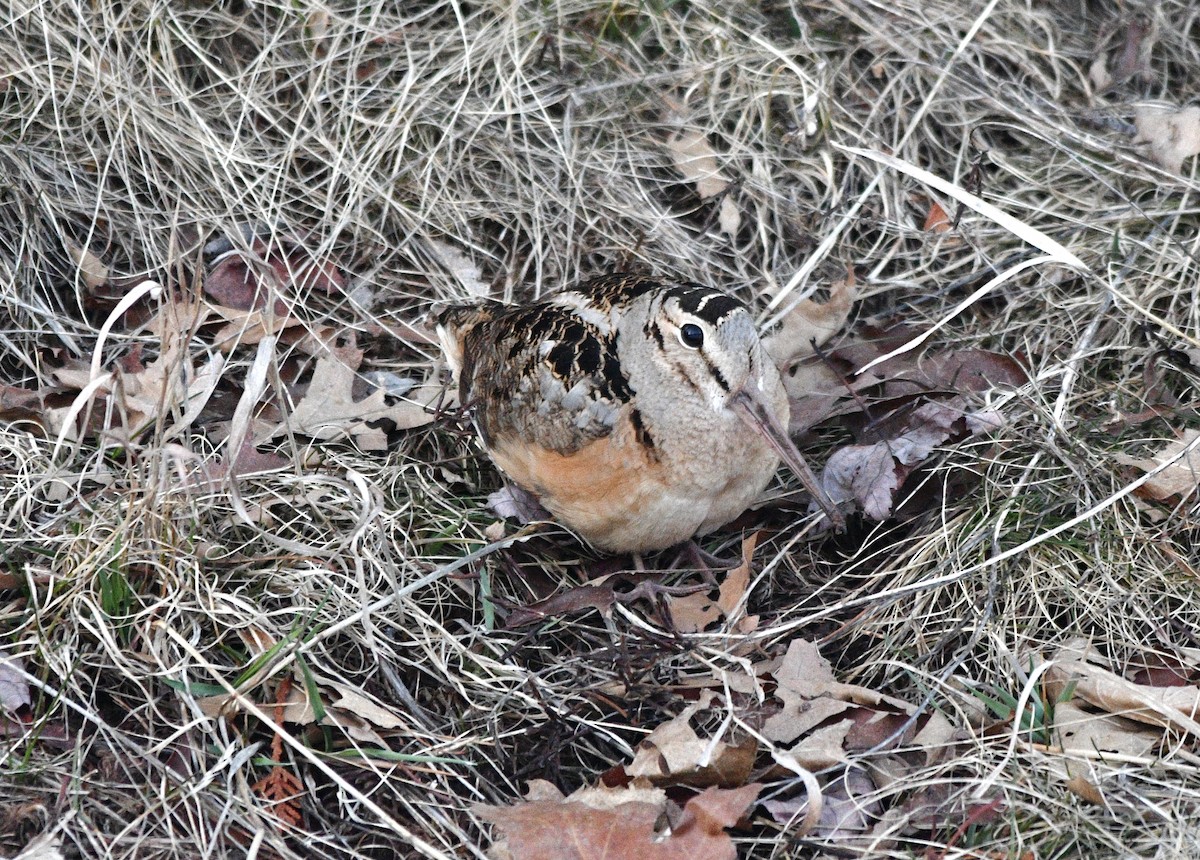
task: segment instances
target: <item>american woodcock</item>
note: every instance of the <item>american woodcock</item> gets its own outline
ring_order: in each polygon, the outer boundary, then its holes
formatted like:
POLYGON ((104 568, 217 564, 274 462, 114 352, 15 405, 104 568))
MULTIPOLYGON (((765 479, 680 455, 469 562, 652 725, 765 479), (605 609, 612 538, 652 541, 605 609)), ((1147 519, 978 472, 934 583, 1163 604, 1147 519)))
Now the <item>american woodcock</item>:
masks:
POLYGON ((786 434, 790 408, 777 368, 763 347, 750 312, 741 302, 715 289, 688 283, 667 283, 630 275, 611 275, 586 282, 529 305, 511 306, 495 303, 452 305, 436 314, 439 339, 459 389, 460 402, 472 412, 481 441, 496 465, 554 516, 599 549, 614 552, 642 552, 665 548, 711 531, 738 517, 763 491, 783 458, 839 528, 845 520, 819 488, 815 477, 786 434))

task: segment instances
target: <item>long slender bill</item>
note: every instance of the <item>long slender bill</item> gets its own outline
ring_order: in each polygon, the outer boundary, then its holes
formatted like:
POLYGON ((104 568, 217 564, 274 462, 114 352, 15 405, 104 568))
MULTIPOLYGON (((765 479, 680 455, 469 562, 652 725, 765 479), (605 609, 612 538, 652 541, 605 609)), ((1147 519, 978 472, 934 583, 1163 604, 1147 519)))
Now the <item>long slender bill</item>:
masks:
POLYGON ((815 475, 770 408, 751 391, 744 388, 730 400, 730 405, 745 423, 759 432, 799 479, 804 487, 818 504, 838 531, 843 531, 846 525, 844 516, 821 488, 815 475))

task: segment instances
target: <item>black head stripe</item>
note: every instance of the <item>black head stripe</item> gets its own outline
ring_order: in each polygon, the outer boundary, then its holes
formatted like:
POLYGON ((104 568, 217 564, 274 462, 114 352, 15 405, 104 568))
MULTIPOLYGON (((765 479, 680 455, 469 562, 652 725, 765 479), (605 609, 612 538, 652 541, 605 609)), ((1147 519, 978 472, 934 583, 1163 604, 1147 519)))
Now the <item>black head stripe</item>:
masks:
POLYGON ((711 288, 693 284, 688 284, 672 288, 669 295, 675 299, 681 311, 717 326, 731 314, 745 309, 745 305, 737 299, 711 288))

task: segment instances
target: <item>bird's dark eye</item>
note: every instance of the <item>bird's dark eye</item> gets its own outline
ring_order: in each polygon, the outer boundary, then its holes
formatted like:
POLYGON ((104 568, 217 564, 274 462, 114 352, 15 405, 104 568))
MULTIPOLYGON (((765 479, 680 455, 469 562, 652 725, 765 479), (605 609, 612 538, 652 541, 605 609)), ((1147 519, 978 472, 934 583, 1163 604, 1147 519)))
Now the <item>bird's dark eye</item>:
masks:
POLYGON ((680 328, 679 333, 680 339, 683 345, 696 350, 702 346, 704 339, 704 333, 700 326, 693 324, 685 324, 680 328))

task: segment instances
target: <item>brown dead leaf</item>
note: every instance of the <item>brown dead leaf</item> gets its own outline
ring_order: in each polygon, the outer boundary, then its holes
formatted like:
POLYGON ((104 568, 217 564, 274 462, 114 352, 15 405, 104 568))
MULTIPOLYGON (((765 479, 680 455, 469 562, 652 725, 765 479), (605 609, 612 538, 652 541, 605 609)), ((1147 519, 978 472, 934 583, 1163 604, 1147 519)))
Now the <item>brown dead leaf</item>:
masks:
POLYGON ((273 309, 274 315, 283 316, 289 311, 282 295, 295 297, 312 290, 330 293, 342 293, 346 285, 346 278, 331 261, 316 261, 301 241, 294 237, 274 236, 268 239, 254 238, 248 256, 239 250, 230 250, 216 257, 203 282, 204 293, 217 304, 242 311, 266 309, 269 297, 274 297, 273 309))
POLYGON ((711 860, 736 860, 736 851, 724 829, 735 824, 762 789, 757 783, 734 790, 711 788, 689 800, 680 813, 660 790, 648 789, 637 782, 621 788, 584 789, 565 799, 546 783, 530 789, 530 800, 510 807, 478 806, 473 810, 479 817, 496 825, 501 837, 492 846, 493 855, 518 860, 711 860), (662 820, 674 821, 673 825, 659 826, 662 820))
POLYGON ((486 297, 490 291, 489 285, 483 280, 481 270, 463 251, 451 244, 430 238, 425 241, 432 256, 449 272, 453 275, 468 296, 479 298, 486 297))
POLYGON ((7 421, 20 421, 25 420, 40 421, 45 404, 45 392, 17 387, 0 382, 0 420, 7 421))
POLYGON ((93 293, 108 282, 110 275, 108 268, 97 255, 85 247, 77 245, 69 240, 64 240, 65 249, 78 268, 80 278, 89 291, 93 293))
POLYGON ((698 713, 709 710, 716 695, 711 691, 705 691, 698 702, 690 705, 674 718, 658 726, 638 744, 633 762, 623 768, 629 777, 649 779, 654 785, 686 785, 696 787, 718 786, 733 787, 744 785, 750 776, 757 752, 757 745, 753 737, 748 735, 737 744, 700 736, 690 723, 698 713))
POLYGON ((1131 758, 1152 761, 1162 740, 1162 732, 1141 723, 1104 713, 1091 713, 1068 701, 1058 703, 1054 710, 1054 736, 1063 757, 1058 769, 1067 789, 1091 803, 1104 806, 1104 794, 1098 782, 1102 772, 1097 769, 1097 764, 1109 761, 1116 765, 1126 764, 1131 758))
POLYGON ((1135 124, 1138 132, 1134 143, 1148 143, 1150 157, 1165 169, 1177 174, 1183 174, 1183 160, 1200 153, 1200 105, 1181 108, 1166 107, 1161 105, 1140 105, 1135 108, 1135 124))
POLYGON ((1187 453, 1182 453, 1200 437, 1200 430, 1186 430, 1180 439, 1166 445, 1149 458, 1136 458, 1121 454, 1117 455, 1115 459, 1124 465, 1131 466, 1148 473, 1173 459, 1176 461, 1139 487, 1134 493, 1142 498, 1157 501, 1164 501, 1174 497, 1185 498, 1195 492, 1200 483, 1200 449, 1194 449, 1187 453))
MULTIPOLYGON (((757 531, 743 539, 741 564, 726 573, 715 598, 711 598, 711 591, 706 589, 690 594, 667 598, 667 606, 674 629, 681 633, 699 633, 724 619, 731 618, 736 610, 742 603, 750 582, 753 554, 759 535, 757 531)), ((738 625, 738 630, 743 633, 750 632, 757 626, 757 616, 746 616, 738 625)))
POLYGON ((682 174, 686 181, 694 183, 699 197, 704 201, 723 194, 718 215, 719 231, 734 237, 740 228, 741 216, 731 195, 727 194, 729 180, 722 174, 718 165, 717 154, 709 142, 706 134, 698 130, 681 130, 667 140, 667 146, 673 157, 675 167, 682 174))
POLYGON ((1097 786, 1081 774, 1075 774, 1065 784, 1066 788, 1082 799, 1097 806, 1106 806, 1103 791, 1097 786))
POLYGON ((411 721, 354 688, 331 682, 322 682, 322 688, 327 687, 331 700, 325 705, 326 715, 320 724, 338 726, 348 735, 358 741, 373 743, 386 747, 378 732, 405 728, 412 725, 411 721))
POLYGON ((864 434, 881 439, 872 443, 847 446, 837 450, 827 460, 821 479, 824 491, 835 504, 854 500, 869 518, 881 521, 891 516, 898 491, 910 473, 941 445, 1000 428, 1003 424, 1002 417, 996 411, 970 412, 963 397, 955 397, 947 400, 930 400, 914 408, 898 408, 890 414, 871 417, 864 425, 864 434))
MULTIPOLYGON (((876 795, 877 788, 870 776, 862 768, 852 767, 845 770, 840 776, 823 787, 821 792, 819 818, 805 833, 806 837, 842 844, 861 836, 870 830, 873 821, 882 814, 882 804, 876 795)), ((777 822, 786 823, 797 820, 809 805, 810 800, 805 794, 789 799, 764 801, 763 805, 777 822)))
MULTIPOLYGON (((847 760, 847 750, 885 741, 903 720, 892 720, 898 715, 906 719, 914 713, 914 705, 861 686, 844 684, 836 680, 829 662, 822 657, 815 643, 798 639, 791 642, 784 657, 757 668, 775 675, 777 685, 775 696, 782 704, 780 710, 765 721, 762 729, 764 736, 785 746, 798 763, 810 770, 818 770, 847 760)), ((890 743, 914 744, 925 749, 927 760, 932 761, 944 755, 953 736, 952 725, 938 712, 929 712, 890 743)))
POLYGON ((211 480, 212 485, 219 485, 227 478, 235 478, 278 471, 288 468, 294 463, 291 459, 271 452, 259 451, 246 439, 237 453, 232 458, 227 451, 219 463, 212 469, 211 480))
POLYGON ((433 420, 432 410, 425 408, 435 401, 442 388, 439 384, 430 383, 418 389, 411 398, 389 405, 382 389, 375 388, 367 396, 356 400, 353 395, 358 370, 364 353, 352 344, 331 348, 328 354, 318 358, 307 390, 283 425, 279 426, 270 434, 272 438, 287 431, 324 440, 351 437, 363 450, 380 451, 387 449, 387 438, 384 429, 369 426, 368 422, 391 421, 399 431, 424 426, 433 420))
POLYGON ((880 522, 890 516, 896 491, 900 483, 897 464, 885 441, 869 445, 850 445, 836 450, 827 460, 821 478, 822 488, 833 504, 839 506, 848 501, 855 501, 867 516, 880 522))
MULTIPOLYGON (((816 347, 822 346, 839 330, 844 326, 849 316, 856 294, 854 274, 851 270, 845 280, 830 283, 828 300, 822 304, 806 299, 796 304, 783 319, 780 326, 763 338, 763 346, 779 367, 785 368, 798 359, 813 354, 816 347)), ((796 379, 797 374, 788 372, 785 376, 785 386, 789 375, 793 380, 791 385, 799 387, 809 382, 804 378, 796 379)))
POLYGON ((1065 754, 1092 760, 1103 760, 1107 754, 1116 757, 1152 757, 1163 736, 1156 728, 1148 728, 1145 723, 1105 713, 1093 713, 1081 708, 1069 700, 1055 705, 1053 728, 1058 745, 1065 754))
POLYGON ((1200 738, 1200 688, 1194 685, 1161 687, 1136 684, 1095 664, 1096 656, 1085 640, 1076 639, 1063 646, 1053 658, 1053 662, 1046 672, 1047 696, 1058 701, 1073 682, 1072 698, 1081 700, 1110 714, 1149 725, 1174 728, 1200 738))
POLYGON ((908 354, 898 356, 888 363, 890 374, 885 390, 886 396, 897 396, 915 392, 922 393, 940 390, 959 394, 991 390, 997 387, 1016 388, 1029 382, 1028 374, 1018 361, 1011 356, 982 349, 962 349, 944 353, 925 353, 907 360, 908 354))
POLYGON ((936 201, 931 200, 929 206, 928 213, 923 224, 922 229, 926 232, 943 233, 951 231, 951 220, 941 205, 936 201))
MULTIPOLYGON (((126 355, 116 362, 111 372, 94 380, 91 365, 79 360, 68 360, 51 372, 63 391, 91 391, 92 402, 110 402, 116 406, 111 416, 106 416, 106 410, 85 407, 85 414, 92 420, 82 431, 84 435, 101 431, 118 438, 131 438, 142 432, 161 417, 166 420, 169 438, 180 433, 195 421, 215 389, 224 366, 224 358, 218 355, 209 356, 203 365, 198 366, 194 355, 187 351, 186 332, 174 331, 167 334, 158 357, 148 363, 142 363, 140 352, 126 355)), ((64 422, 78 418, 74 403, 60 408, 49 407, 44 410, 43 421, 48 431, 69 440, 76 440, 80 434, 79 426, 64 426, 64 422)))

